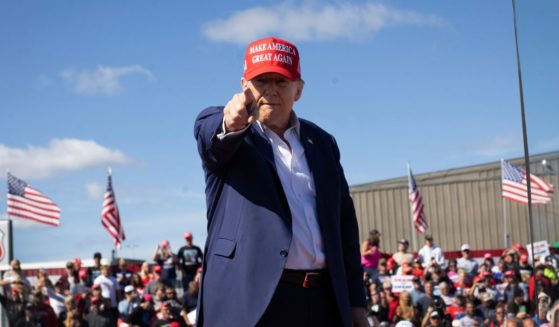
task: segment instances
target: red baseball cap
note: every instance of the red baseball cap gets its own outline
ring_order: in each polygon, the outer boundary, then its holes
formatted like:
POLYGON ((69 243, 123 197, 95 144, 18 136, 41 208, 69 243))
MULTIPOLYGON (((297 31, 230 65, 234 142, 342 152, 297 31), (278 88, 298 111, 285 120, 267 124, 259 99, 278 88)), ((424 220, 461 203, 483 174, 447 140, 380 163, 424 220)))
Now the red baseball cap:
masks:
POLYGON ((244 70, 243 76, 246 80, 250 80, 261 74, 268 73, 278 73, 293 81, 297 80, 301 77, 299 57, 299 52, 295 45, 287 41, 277 38, 270 37, 255 41, 249 44, 245 53, 244 70))
POLYGON ((88 276, 88 270, 84 268, 82 268, 81 270, 80 268, 79 274, 78 272, 80 278, 84 278, 88 276))
POLYGON ((521 254, 519 260, 522 262, 527 262, 528 260, 528 255, 526 254, 521 254))
POLYGON ((169 246, 169 241, 165 240, 164 239, 161 243, 161 247, 165 248, 165 247, 169 246))
POLYGON ((192 233, 188 232, 184 233, 184 238, 187 239, 192 239, 193 237, 192 233))
POLYGON ((163 268, 159 265, 155 265, 153 269, 154 272, 156 273, 160 273, 162 269, 163 268))
POLYGON ((485 253, 484 255, 484 259, 492 259, 492 257, 491 253, 485 253))
POLYGON ((74 261, 74 265, 79 266, 81 266, 82 262, 80 258, 75 258, 74 261))
POLYGON ((505 276, 510 277, 511 277, 515 276, 515 272, 513 270, 509 270, 505 272, 505 276))

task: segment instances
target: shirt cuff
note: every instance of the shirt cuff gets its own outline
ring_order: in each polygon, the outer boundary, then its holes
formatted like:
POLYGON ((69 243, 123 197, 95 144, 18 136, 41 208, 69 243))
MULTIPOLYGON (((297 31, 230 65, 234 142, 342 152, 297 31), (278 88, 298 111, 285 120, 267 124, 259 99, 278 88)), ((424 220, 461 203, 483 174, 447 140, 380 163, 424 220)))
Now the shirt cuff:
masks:
POLYGON ((248 125, 244 128, 240 130, 232 132, 226 132, 225 122, 223 119, 222 124, 222 129, 221 127, 222 132, 216 135, 217 137, 220 141, 228 138, 231 137, 239 135, 246 131, 250 126, 250 124, 246 124, 248 125))

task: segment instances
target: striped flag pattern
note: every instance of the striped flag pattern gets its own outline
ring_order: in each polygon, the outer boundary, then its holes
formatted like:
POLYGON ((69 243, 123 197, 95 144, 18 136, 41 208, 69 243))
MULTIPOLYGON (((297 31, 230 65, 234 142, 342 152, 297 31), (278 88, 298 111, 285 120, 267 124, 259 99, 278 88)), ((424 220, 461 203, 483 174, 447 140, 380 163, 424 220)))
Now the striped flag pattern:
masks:
POLYGON ((60 208, 52 200, 30 185, 9 173, 7 175, 8 186, 7 201, 7 212, 9 217, 16 217, 26 219, 53 226, 59 226, 60 222, 60 208))
POLYGON ((423 233, 428 229, 428 225, 424 211, 424 206, 421 195, 419 191, 414 177, 411 168, 408 168, 409 186, 409 197, 412 214, 413 218, 413 222, 414 226, 418 232, 423 233))
POLYGON ((107 188, 106 192, 104 197, 103 208, 101 219, 102 224, 104 227, 114 240, 116 248, 120 248, 121 243, 125 240, 125 236, 121 222, 118 208, 114 192, 112 185, 112 174, 109 168, 107 188))
MULTIPOLYGON (((519 203, 526 204, 528 203, 528 196, 526 174, 525 170, 516 167, 503 160, 502 163, 502 197, 509 200, 519 203)), ((540 178, 530 173, 531 186, 532 204, 545 204, 551 201, 553 197, 554 189, 553 185, 544 181, 540 178)))

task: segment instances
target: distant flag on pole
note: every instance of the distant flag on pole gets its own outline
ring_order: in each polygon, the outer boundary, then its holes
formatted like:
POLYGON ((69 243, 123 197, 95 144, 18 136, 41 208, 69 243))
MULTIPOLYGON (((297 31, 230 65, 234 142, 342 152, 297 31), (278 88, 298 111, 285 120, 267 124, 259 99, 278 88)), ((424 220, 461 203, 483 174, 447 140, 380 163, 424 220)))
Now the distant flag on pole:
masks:
POLYGON ((53 226, 59 226, 60 222, 60 208, 52 200, 30 185, 7 172, 8 191, 7 196, 7 213, 9 217, 14 217, 21 218, 53 226))
POLYGON ((424 207, 421 195, 419 191, 414 177, 411 169, 408 165, 409 189, 409 195, 410 205, 412 213, 413 221, 414 226, 418 232, 423 233, 428 229, 428 226, 424 211, 424 207))
MULTIPOLYGON (((509 200, 524 204, 528 204, 528 196, 526 176, 525 170, 516 167, 503 160, 502 161, 502 197, 509 200)), ((545 204, 551 201, 553 197, 554 189, 553 185, 544 181, 538 177, 530 173, 531 185, 532 204, 545 204)))
POLYGON ((109 167, 108 176, 108 180, 106 192, 104 196, 103 209, 101 219, 102 224, 114 240, 116 248, 120 248, 121 243, 125 240, 125 236, 121 222, 118 208, 112 184, 112 173, 109 167))

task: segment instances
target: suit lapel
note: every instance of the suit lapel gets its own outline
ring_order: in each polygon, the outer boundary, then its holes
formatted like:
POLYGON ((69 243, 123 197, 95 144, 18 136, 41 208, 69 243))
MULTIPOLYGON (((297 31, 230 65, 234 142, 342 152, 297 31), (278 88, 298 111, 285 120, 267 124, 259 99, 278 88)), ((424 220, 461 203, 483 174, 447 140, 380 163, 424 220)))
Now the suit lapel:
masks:
POLYGON ((316 196, 316 203, 317 217, 322 234, 325 235, 323 230, 326 224, 324 220, 327 203, 324 202, 325 196, 324 192, 329 189, 327 184, 328 182, 323 170, 324 166, 323 160, 328 160, 322 153, 320 141, 313 131, 311 127, 307 125, 304 121, 300 120, 301 123, 300 128, 300 139, 305 151, 305 156, 307 160, 308 166, 312 174, 315 186, 316 196))

